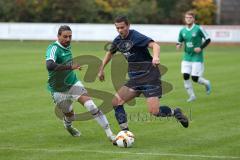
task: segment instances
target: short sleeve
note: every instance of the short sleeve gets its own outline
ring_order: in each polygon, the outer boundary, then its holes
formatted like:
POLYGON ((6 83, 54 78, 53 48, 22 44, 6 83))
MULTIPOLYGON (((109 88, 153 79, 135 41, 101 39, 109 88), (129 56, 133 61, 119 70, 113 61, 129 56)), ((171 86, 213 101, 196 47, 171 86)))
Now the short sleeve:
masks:
POLYGON ((184 40, 182 34, 182 29, 179 33, 178 39, 178 43, 182 43, 184 40))
POLYGON ((135 33, 133 37, 133 39, 134 45, 142 47, 147 47, 149 43, 153 41, 152 39, 136 31, 134 31, 135 33))
POLYGON ((210 38, 206 31, 201 27, 199 27, 200 31, 200 35, 205 39, 210 39, 210 38))
POLYGON ((115 54, 118 50, 117 44, 113 42, 113 44, 112 42, 109 50, 111 54, 115 54))
POLYGON ((118 43, 121 41, 119 36, 117 36, 113 41, 110 46, 109 50, 111 54, 115 54, 118 50, 119 51, 118 47, 118 43))
POLYGON ((49 46, 46 52, 46 60, 54 60, 52 61, 56 62, 57 56, 56 52, 57 50, 57 46, 53 45, 54 46, 49 46))

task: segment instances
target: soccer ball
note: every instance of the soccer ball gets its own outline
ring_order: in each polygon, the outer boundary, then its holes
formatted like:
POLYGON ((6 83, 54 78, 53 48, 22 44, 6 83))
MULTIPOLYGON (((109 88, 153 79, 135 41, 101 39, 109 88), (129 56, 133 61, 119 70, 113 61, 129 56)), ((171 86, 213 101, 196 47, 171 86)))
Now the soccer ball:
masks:
POLYGON ((132 132, 128 131, 121 131, 117 134, 116 138, 116 142, 118 147, 127 148, 132 146, 134 142, 134 136, 132 132))

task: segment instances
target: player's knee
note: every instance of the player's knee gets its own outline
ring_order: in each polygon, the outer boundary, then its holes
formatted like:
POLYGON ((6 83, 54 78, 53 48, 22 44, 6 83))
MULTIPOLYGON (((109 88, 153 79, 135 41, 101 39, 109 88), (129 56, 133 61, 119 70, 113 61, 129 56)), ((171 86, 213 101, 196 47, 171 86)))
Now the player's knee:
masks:
POLYGON ((74 111, 73 110, 67 113, 64 113, 65 116, 70 117, 74 115, 74 111))
POLYGON ((116 97, 114 99, 113 97, 112 104, 114 106, 122 105, 123 104, 123 100, 120 99, 116 97))
POLYGON ((118 105, 118 101, 117 98, 113 98, 112 101, 112 106, 117 106, 118 105))
POLYGON ((73 110, 67 113, 64 113, 66 120, 70 121, 74 121, 75 119, 75 114, 73 110))
POLYGON ((192 76, 192 80, 195 82, 198 82, 199 77, 197 76, 192 76))
POLYGON ((185 80, 189 80, 190 76, 190 74, 186 73, 183 74, 183 79, 185 80))

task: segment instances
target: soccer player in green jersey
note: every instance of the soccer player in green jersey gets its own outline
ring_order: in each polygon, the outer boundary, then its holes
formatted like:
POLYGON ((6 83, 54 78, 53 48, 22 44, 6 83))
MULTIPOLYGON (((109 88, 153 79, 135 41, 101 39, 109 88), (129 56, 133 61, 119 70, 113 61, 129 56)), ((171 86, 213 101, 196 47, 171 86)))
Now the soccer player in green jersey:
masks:
POLYGON ((59 109, 63 112, 64 116, 63 120, 64 126, 69 133, 73 136, 80 136, 80 132, 72 126, 72 121, 76 120, 76 116, 73 109, 72 105, 73 101, 77 101, 86 107, 87 110, 92 114, 95 119, 99 124, 105 131, 107 136, 111 141, 115 140, 115 137, 112 132, 109 125, 108 121, 106 117, 97 107, 94 103, 92 99, 88 96, 87 92, 82 83, 78 80, 76 75, 73 70, 80 69, 80 65, 72 63, 72 55, 70 43, 71 43, 72 34, 71 27, 64 25, 59 27, 58 34, 58 40, 48 46, 46 53, 46 65, 48 72, 48 88, 52 95, 54 102, 59 109))
POLYGON ((185 15, 185 19, 186 27, 182 28, 179 34, 178 41, 176 47, 179 50, 182 46, 183 43, 184 45, 184 52, 183 59, 181 65, 181 73, 183 74, 184 82, 184 86, 188 93, 189 97, 187 101, 188 102, 194 101, 196 98, 190 79, 190 74, 193 81, 205 86, 207 95, 211 93, 211 88, 210 81, 204 78, 203 77, 204 65, 203 60, 204 62, 203 50, 210 42, 211 41, 209 37, 202 27, 194 23, 195 21, 195 16, 194 12, 190 11, 188 11, 185 15), (204 42, 202 41, 204 38, 204 42))

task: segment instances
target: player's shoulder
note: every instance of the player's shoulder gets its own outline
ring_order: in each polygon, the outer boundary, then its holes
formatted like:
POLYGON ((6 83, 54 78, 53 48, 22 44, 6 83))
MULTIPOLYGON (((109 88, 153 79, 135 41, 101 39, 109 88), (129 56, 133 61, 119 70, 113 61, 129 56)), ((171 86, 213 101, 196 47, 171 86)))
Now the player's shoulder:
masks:
POLYGON ((61 47, 57 41, 53 42, 47 47, 50 49, 55 48, 56 49, 61 48, 61 47))
POLYGON ((133 36, 143 36, 143 34, 136 30, 132 29, 130 31, 129 29, 129 34, 133 36))
POLYGON ((187 31, 187 27, 186 26, 182 26, 180 29, 180 33, 181 32, 187 31))
POLYGON ((47 48, 47 53, 51 52, 52 54, 53 52, 56 53, 59 49, 58 50, 59 46, 56 42, 54 42, 50 44, 49 45, 47 48))
POLYGON ((195 29, 199 31, 200 32, 201 32, 205 33, 205 29, 200 25, 196 24, 195 27, 195 29))
POLYGON ((199 24, 195 24, 194 27, 198 29, 202 28, 199 24))
POLYGON ((130 40, 136 41, 147 38, 150 39, 152 38, 150 38, 144 34, 138 31, 132 29, 132 30, 129 31, 129 39, 132 39, 130 40))
POLYGON ((138 31, 133 29, 130 29, 129 32, 131 34, 142 34, 138 31))
POLYGON ((203 30, 203 27, 201 25, 197 24, 195 24, 194 28, 197 30, 203 30))
POLYGON ((112 43, 114 44, 118 44, 121 40, 121 38, 119 34, 118 36, 117 36, 114 38, 112 43))
POLYGON ((49 49, 50 48, 54 48, 58 47, 58 46, 56 42, 51 42, 53 43, 49 44, 47 48, 49 49))

